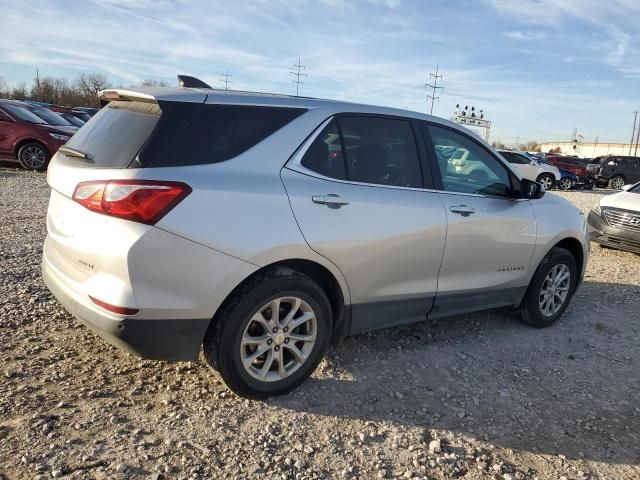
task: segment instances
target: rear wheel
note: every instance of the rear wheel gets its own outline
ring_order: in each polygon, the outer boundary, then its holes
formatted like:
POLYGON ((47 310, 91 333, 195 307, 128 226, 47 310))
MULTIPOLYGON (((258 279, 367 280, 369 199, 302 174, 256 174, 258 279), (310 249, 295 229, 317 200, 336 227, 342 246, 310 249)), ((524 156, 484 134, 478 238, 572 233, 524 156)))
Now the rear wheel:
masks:
POLYGON ((543 258, 532 279, 520 309, 523 321, 528 324, 538 328, 542 328, 550 326, 556 322, 566 309, 575 290, 578 275, 576 262, 572 254, 566 249, 555 247, 543 258))
POLYGON ((609 184, 610 188, 618 190, 620 190, 624 187, 625 183, 625 180, 623 176, 617 175, 610 179, 609 184))
POLYGON ((566 177, 562 177, 559 183, 559 188, 562 190, 569 190, 572 186, 573 183, 570 178, 566 177))
POLYGON ((550 174, 542 174, 538 176, 537 181, 538 183, 542 184, 546 191, 551 190, 554 184, 555 180, 554 176, 550 174))
POLYGON ((18 152, 18 160, 22 167, 28 170, 43 170, 47 165, 50 157, 47 149, 42 144, 35 142, 30 142, 23 145, 18 152))
POLYGON ((228 387, 240 396, 252 398, 263 398, 288 392, 304 381, 315 369, 329 344, 332 323, 330 303, 324 291, 310 277, 289 269, 279 268, 260 275, 243 285, 223 306, 210 326, 203 343, 205 358, 212 367, 218 371, 228 387))

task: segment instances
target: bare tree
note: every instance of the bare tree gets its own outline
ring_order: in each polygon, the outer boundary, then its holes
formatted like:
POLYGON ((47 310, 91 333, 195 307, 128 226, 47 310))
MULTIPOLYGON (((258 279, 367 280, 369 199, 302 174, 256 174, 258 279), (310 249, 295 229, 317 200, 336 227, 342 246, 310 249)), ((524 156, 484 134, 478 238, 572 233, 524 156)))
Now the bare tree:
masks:
POLYGON ((146 79, 141 82, 140 81, 140 86, 147 87, 169 87, 170 85, 168 82, 164 81, 160 81, 153 79, 146 79))
POLYGON ((88 74, 80 74, 76 81, 76 87, 79 92, 84 98, 86 103, 97 107, 99 104, 97 96, 98 92, 110 86, 107 78, 105 75, 96 73, 90 73, 88 74))
POLYGON ((29 96, 26 82, 22 81, 15 86, 11 89, 10 98, 18 100, 24 100, 29 98, 29 96))

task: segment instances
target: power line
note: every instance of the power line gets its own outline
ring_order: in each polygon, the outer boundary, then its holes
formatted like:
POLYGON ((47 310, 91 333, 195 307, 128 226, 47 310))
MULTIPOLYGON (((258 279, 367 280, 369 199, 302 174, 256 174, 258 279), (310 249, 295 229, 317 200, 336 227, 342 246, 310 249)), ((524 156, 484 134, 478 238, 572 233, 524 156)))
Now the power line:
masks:
POLYGON ((222 73, 220 82, 223 83, 224 83, 224 89, 227 90, 229 89, 228 86, 230 83, 234 83, 233 81, 229 80, 233 76, 228 73, 228 67, 226 70, 226 73, 222 73))
POLYGON ((299 96, 299 91, 304 83, 304 80, 301 80, 301 78, 306 78, 307 74, 302 72, 306 67, 301 64, 301 60, 299 56, 298 63, 293 65, 294 68, 296 68, 296 71, 290 71, 290 76, 296 77, 291 81, 296 84, 296 96, 299 96))
MULTIPOLYGON (((635 111, 634 114, 634 121, 632 133, 631 138, 629 151, 629 155, 631 155, 631 151, 633 146, 635 133, 636 133, 636 123, 637 119, 638 111, 635 111)), ((639 129, 640 131, 640 127, 639 125, 639 129)))
POLYGON ((430 98, 431 104, 430 113, 432 116, 433 112, 434 101, 437 100, 439 101, 440 97, 436 96, 437 91, 438 89, 443 90, 443 87, 437 85, 439 79, 442 79, 442 75, 438 75, 438 66, 437 64, 435 74, 430 72, 430 76, 433 80, 433 84, 428 84, 430 83, 425 84, 425 89, 430 88, 432 89, 432 93, 427 95, 427 104, 430 98))

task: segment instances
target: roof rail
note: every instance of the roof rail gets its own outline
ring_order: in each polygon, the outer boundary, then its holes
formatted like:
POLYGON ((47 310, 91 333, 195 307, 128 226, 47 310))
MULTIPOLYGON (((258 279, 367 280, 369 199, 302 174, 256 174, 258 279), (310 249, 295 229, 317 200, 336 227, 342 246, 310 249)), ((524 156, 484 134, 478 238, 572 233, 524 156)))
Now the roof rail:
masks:
POLYGON ((177 75, 178 81, 180 87, 189 88, 203 88, 212 89, 209 85, 197 78, 192 76, 184 75, 177 75))

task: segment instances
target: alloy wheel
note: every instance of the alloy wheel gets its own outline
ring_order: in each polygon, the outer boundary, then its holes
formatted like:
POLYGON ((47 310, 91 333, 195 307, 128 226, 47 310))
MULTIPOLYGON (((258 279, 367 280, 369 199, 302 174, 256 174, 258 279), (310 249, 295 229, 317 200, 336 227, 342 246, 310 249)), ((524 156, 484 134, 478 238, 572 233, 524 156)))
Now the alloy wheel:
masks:
POLYGON ((546 175, 540 176, 539 183, 541 183, 547 192, 549 190, 551 189, 553 185, 553 181, 551 177, 546 175))
POLYGON ((42 167, 46 161, 46 155, 43 149, 36 145, 31 145, 24 149, 21 153, 21 159, 24 165, 31 169, 36 170, 42 168, 42 167))
POLYGON ((623 178, 621 177, 616 177, 612 180, 611 185, 613 189, 621 190, 625 183, 625 182, 623 178))
POLYGON ((566 178, 562 178, 559 185, 562 190, 568 190, 571 188, 572 184, 571 180, 570 179, 565 177, 566 178))
POLYGON ((264 305, 252 316, 243 333, 240 344, 241 361, 246 372, 254 378, 264 382, 272 382, 282 380, 288 377, 296 371, 307 361, 315 345, 317 334, 317 321, 315 313, 308 303, 297 297, 279 297, 264 305))
POLYGON ((569 292, 571 279, 571 274, 568 266, 564 264, 557 264, 549 271, 543 282, 539 295, 539 305, 541 313, 545 316, 550 317, 557 313, 561 308, 566 300, 569 292))

